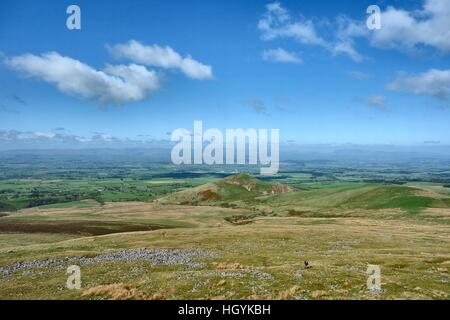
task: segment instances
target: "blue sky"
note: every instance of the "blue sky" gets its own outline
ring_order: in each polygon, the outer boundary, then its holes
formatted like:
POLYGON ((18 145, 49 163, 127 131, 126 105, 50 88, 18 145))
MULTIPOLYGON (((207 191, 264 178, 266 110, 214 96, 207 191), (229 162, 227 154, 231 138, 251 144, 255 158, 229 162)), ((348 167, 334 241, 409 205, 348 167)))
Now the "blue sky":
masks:
POLYGON ((107 139, 168 139, 167 133, 181 127, 191 129, 195 120, 202 120, 205 128, 279 128, 281 140, 302 143, 408 144, 438 143, 450 145, 450 10, 443 0, 403 1, 219 1, 4 1, 0 4, 0 136, 11 139, 69 137, 83 140, 95 137, 107 139), (66 9, 71 3, 81 7, 81 30, 68 30, 66 26, 66 9), (381 30, 367 30, 367 7, 373 3, 381 8, 381 30), (169 59, 170 52, 175 52, 177 58, 169 59), (81 65, 82 71, 70 73, 81 65), (44 55, 53 51, 52 58, 44 55))

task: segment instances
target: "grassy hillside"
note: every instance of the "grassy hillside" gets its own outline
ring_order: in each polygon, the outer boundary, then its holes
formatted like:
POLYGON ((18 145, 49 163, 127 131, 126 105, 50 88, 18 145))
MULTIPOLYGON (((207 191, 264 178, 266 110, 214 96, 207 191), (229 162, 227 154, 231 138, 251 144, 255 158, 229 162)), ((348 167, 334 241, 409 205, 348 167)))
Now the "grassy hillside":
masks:
POLYGON ((331 216, 355 216, 368 215, 367 211, 373 211, 375 216, 402 216, 402 214, 416 214, 430 208, 450 208, 450 196, 444 192, 435 192, 429 187, 401 185, 391 185, 357 182, 338 182, 328 186, 321 186, 317 188, 294 189, 282 184, 268 181, 263 181, 246 174, 239 174, 193 188, 171 194, 159 200, 163 203, 170 203, 196 205, 206 205, 247 209, 265 214, 288 215, 316 217, 331 216))
POLYGON ((405 186, 399 186, 393 185, 391 186, 379 186, 371 190, 357 196, 353 196, 340 204, 341 207, 356 208, 381 209, 398 208, 408 212, 409 213, 418 213, 426 208, 446 208, 450 207, 450 198, 437 198, 430 194, 427 195, 416 188, 405 186))
MULTIPOLYGON (((91 236, 39 233, 0 233, 0 271, 21 262, 27 262, 11 273, 0 272, 0 299, 396 299, 449 299, 448 288, 450 261, 450 226, 436 223, 417 223, 411 220, 376 220, 365 217, 353 218, 258 217, 252 224, 239 225, 227 223, 222 219, 230 214, 239 214, 238 210, 203 206, 199 207, 142 203, 116 203, 94 208, 78 208, 28 209, 18 213, 24 221, 31 220, 60 219, 77 221, 81 218, 160 223, 175 222, 185 227, 160 230, 119 233, 91 236), (161 256, 176 256, 177 250, 200 250, 209 254, 173 264, 162 260, 133 259, 133 255, 104 260, 102 255, 130 250, 141 250, 159 250, 161 256), (382 290, 373 293, 366 288, 368 264, 380 265, 382 274, 382 290), (79 290, 68 290, 65 286, 67 279, 66 266, 80 263, 83 287, 79 290), (304 260, 310 261, 310 268, 305 268, 304 260), (78 260, 70 262, 67 257, 78 260)), ((450 210, 446 209, 445 214, 450 215, 450 210)))
POLYGON ((218 181, 205 184, 198 187, 189 189, 174 193, 160 200, 163 201, 182 204, 203 205, 219 205, 225 207, 238 207, 244 204, 252 204, 258 202, 258 198, 262 196, 277 195, 292 192, 295 190, 283 184, 262 181, 247 174, 236 174, 218 181))
POLYGON ((427 208, 450 208, 450 197, 439 194, 434 194, 415 187, 394 185, 387 185, 355 183, 331 188, 306 190, 302 190, 288 194, 271 197, 265 200, 265 203, 279 210, 290 211, 288 210, 311 211, 358 209, 370 210, 385 209, 398 209, 411 214, 420 212, 427 208))

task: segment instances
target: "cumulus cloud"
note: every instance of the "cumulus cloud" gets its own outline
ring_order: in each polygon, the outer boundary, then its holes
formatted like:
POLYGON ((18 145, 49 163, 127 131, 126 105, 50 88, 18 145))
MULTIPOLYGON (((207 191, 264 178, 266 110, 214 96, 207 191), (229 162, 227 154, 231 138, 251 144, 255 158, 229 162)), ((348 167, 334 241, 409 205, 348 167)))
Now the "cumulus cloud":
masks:
POLYGON ((420 50, 424 48, 433 48, 445 54, 450 53, 450 8, 448 0, 424 0, 422 5, 418 10, 397 8, 390 6, 381 12, 381 29, 372 31, 367 30, 365 19, 355 20, 343 15, 339 15, 332 20, 324 19, 311 19, 301 16, 293 18, 289 11, 278 2, 268 4, 264 13, 258 23, 258 28, 261 32, 262 40, 273 40, 279 38, 290 38, 304 45, 312 45, 319 46, 327 50, 333 55, 346 55, 356 62, 360 62, 365 59, 356 48, 356 38, 366 38, 373 47, 394 49, 402 51, 420 50))
POLYGON ((427 71, 419 74, 401 74, 392 82, 386 86, 388 90, 401 92, 405 92, 420 95, 429 95, 440 100, 450 100, 450 70, 445 70, 431 69, 427 71))
POLYGON ((344 15, 339 15, 332 26, 335 30, 335 39, 331 45, 330 50, 333 55, 337 55, 342 54, 349 56, 352 60, 356 62, 360 62, 364 60, 363 56, 355 49, 355 38, 364 37, 368 36, 368 29, 363 21, 357 21, 350 18, 344 15))
POLYGON ((327 50, 334 55, 338 55, 343 54, 358 62, 363 60, 362 56, 354 49, 353 42, 353 38, 365 35, 366 33, 362 23, 357 23, 344 16, 337 17, 335 23, 329 24, 333 29, 332 35, 332 39, 326 39, 318 35, 318 27, 319 23, 301 16, 296 19, 292 18, 288 10, 283 7, 278 1, 267 5, 265 11, 258 23, 258 28, 261 32, 262 39, 267 41, 279 38, 291 38, 304 45, 312 45, 321 47, 327 50))
POLYGON ((50 132, 43 132, 37 131, 35 132, 29 131, 7 130, 0 130, 0 141, 7 141, 30 140, 54 139, 58 136, 54 133, 50 132))
POLYGON ((128 59, 136 63, 148 66, 159 67, 167 69, 178 69, 190 78, 199 80, 212 79, 213 77, 212 66, 198 62, 188 55, 183 57, 169 46, 163 47, 156 45, 145 45, 135 40, 130 40, 129 42, 108 47, 109 52, 117 59, 128 59))
POLYGON ((362 55, 355 50, 353 45, 351 41, 344 41, 342 42, 336 43, 332 48, 332 53, 335 55, 344 54, 350 57, 353 61, 357 62, 361 62, 363 59, 362 55))
POLYGON ((129 141, 129 139, 122 139, 106 133, 95 132, 90 136, 81 136, 62 132, 42 131, 30 131, 8 130, 0 130, 0 142, 12 142, 16 143, 23 142, 36 142, 34 143, 43 142, 68 143, 106 142, 122 142, 129 141))
POLYGON ((275 2, 266 5, 266 11, 258 23, 258 28, 262 33, 262 38, 265 40, 272 40, 278 38, 293 38, 304 44, 311 44, 323 46, 326 46, 326 41, 317 35, 314 23, 310 20, 302 18, 295 22, 291 17, 287 9, 283 8, 279 2, 275 2))
POLYGON ((147 70, 146 67, 134 64, 109 66, 102 71, 97 70, 88 65, 69 57, 63 56, 56 52, 49 52, 39 56, 31 54, 16 56, 6 59, 7 66, 27 76, 35 78, 56 85, 59 90, 65 93, 79 97, 104 103, 112 103, 119 104, 134 101, 139 101, 144 99, 153 92, 159 89, 160 85, 160 75, 154 71, 147 70))
POLYGON ((392 7, 389 7, 381 13, 381 21, 382 25, 381 29, 372 33, 371 40, 371 44, 379 47, 414 50, 421 46, 426 46, 435 48, 445 53, 450 53, 450 8, 448 0, 425 0, 423 6, 420 10, 409 11, 392 7))
POLYGON ((302 58, 298 57, 296 53, 292 52, 285 51, 285 50, 281 48, 276 48, 278 49, 272 49, 264 50, 262 53, 262 58, 267 61, 279 62, 286 63, 298 63, 296 64, 302 63, 302 58))
POLYGON ((30 149, 34 150, 41 149, 75 149, 104 148, 143 148, 147 149, 146 154, 166 160, 168 153, 170 158, 170 152, 166 153, 166 147, 169 151, 173 145, 168 139, 155 139, 148 135, 140 135, 136 137, 118 137, 107 133, 95 132, 88 135, 77 135, 64 132, 44 131, 34 131, 4 130, 0 130, 0 150, 22 150, 30 149))

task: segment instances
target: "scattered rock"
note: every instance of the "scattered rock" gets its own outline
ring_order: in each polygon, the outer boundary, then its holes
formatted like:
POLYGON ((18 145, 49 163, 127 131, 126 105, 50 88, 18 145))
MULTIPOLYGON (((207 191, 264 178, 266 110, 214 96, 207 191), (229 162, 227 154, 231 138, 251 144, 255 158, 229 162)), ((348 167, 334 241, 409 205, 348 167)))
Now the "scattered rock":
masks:
POLYGON ((0 267, 0 275, 6 276, 20 270, 37 267, 61 267, 67 264, 75 264, 80 266, 108 262, 123 262, 144 261, 148 261, 152 264, 167 265, 187 264, 186 265, 197 266, 191 259, 214 257, 218 254, 203 251, 199 249, 155 249, 139 248, 137 249, 130 249, 102 254, 92 257, 75 257, 60 259, 49 259, 41 261, 29 261, 21 262, 8 266, 0 267))
POLYGON ((295 272, 294 276, 297 281, 301 281, 303 278, 303 276, 302 271, 304 270, 297 270, 299 271, 295 272))
POLYGON ((374 289, 369 289, 369 293, 373 295, 378 295, 384 293, 386 290, 379 288, 380 289, 376 288, 372 288, 374 289))

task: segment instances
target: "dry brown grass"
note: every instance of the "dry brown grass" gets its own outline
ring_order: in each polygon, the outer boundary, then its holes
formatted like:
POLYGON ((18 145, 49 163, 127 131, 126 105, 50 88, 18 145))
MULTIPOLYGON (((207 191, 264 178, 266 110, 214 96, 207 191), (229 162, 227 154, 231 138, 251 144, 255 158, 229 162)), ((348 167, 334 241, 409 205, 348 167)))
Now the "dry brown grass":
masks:
POLYGON ((278 294, 277 299, 284 300, 291 299, 297 292, 301 290, 300 286, 296 285, 295 285, 290 288, 286 290, 280 291, 278 294))
POLYGON ((220 195, 213 191, 209 190, 204 190, 206 191, 201 191, 199 194, 199 196, 202 201, 215 200, 221 200, 221 199, 220 195))
POLYGON ((129 285, 121 283, 114 283, 116 284, 102 285, 92 287, 86 290, 82 293, 82 297, 104 297, 106 296, 113 300, 161 300, 165 298, 164 294, 160 293, 150 294, 150 295, 142 293, 138 289, 134 288, 129 285))
POLYGON ((80 220, 64 221, 57 220, 55 221, 11 221, 5 220, 0 222, 0 233, 39 233, 62 234, 89 235, 103 235, 112 233, 144 231, 150 231, 163 228, 165 226, 134 224, 118 222, 98 221, 84 221, 80 220))
POLYGON ((252 269, 255 267, 251 266, 245 265, 238 263, 219 263, 213 262, 212 265, 215 269, 220 270, 241 270, 252 269))
POLYGON ((92 221, 114 221, 126 223, 136 223, 153 221, 157 224, 184 224, 206 226, 211 226, 223 221, 223 217, 240 214, 244 211, 241 209, 224 208, 207 206, 176 205, 163 203, 156 201, 151 203, 143 202, 122 202, 106 203, 103 207, 97 206, 86 208, 34 208, 24 209, 10 214, 9 219, 19 218, 23 220, 30 218, 34 220, 52 220, 56 219, 61 220, 92 221))

